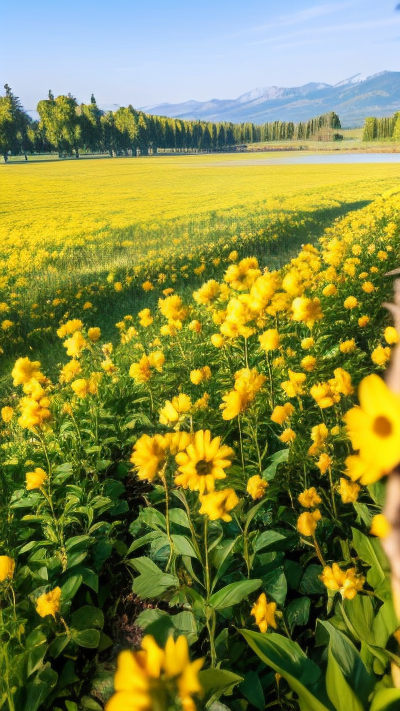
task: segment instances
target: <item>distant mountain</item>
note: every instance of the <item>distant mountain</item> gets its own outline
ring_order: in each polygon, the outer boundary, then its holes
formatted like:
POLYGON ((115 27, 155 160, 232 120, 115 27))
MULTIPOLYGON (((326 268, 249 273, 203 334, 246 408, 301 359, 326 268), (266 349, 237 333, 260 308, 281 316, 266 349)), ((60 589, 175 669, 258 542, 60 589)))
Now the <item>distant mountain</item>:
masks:
POLYGON ((400 110, 400 72, 385 71, 365 78, 358 74, 340 82, 334 86, 323 83, 308 83, 301 87, 287 88, 273 86, 254 89, 233 100, 213 99, 207 102, 189 101, 179 104, 164 104, 153 106, 142 107, 143 111, 151 114, 188 119, 208 120, 215 122, 222 121, 263 123, 276 120, 297 122, 306 120, 329 111, 334 111, 339 114, 343 127, 361 126, 367 116, 383 117, 392 115, 396 110, 400 110))

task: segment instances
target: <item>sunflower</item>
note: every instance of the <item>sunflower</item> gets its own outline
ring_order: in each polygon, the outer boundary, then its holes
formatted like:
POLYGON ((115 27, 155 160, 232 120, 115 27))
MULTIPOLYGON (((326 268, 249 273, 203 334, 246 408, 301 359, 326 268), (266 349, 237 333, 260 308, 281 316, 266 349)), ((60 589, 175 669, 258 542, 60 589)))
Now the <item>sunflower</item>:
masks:
POLYGON ((200 492, 200 494, 214 492, 215 480, 224 479, 226 476, 224 469, 230 466, 231 461, 227 458, 233 456, 233 450, 227 446, 221 446, 221 437, 216 437, 211 440, 211 432, 208 430, 201 430, 195 433, 193 442, 189 444, 184 452, 179 452, 176 456, 176 460, 180 474, 175 477, 175 483, 179 486, 200 492))
POLYGON ((136 443, 130 460, 135 466, 138 478, 142 480, 145 479, 152 481, 161 470, 165 464, 167 443, 164 437, 158 434, 152 437, 144 433, 136 443))
POLYGON ((373 373, 362 380, 359 387, 359 393, 360 407, 354 407, 346 413, 345 418, 348 433, 354 449, 358 450, 362 460, 373 469, 379 469, 384 474, 390 472, 400 461, 400 397, 392 393, 381 378, 373 373))

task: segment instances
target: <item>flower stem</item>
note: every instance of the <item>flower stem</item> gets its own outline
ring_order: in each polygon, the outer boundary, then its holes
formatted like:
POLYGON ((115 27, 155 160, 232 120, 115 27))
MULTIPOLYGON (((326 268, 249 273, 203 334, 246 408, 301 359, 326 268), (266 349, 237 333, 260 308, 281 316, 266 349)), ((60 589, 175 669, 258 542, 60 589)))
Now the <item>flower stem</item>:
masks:
POLYGON ((322 555, 322 553, 315 535, 313 537, 313 542, 316 552, 316 553, 321 564, 324 568, 326 565, 326 564, 322 555))
POLYGON ((206 624, 209 636, 210 643, 211 663, 211 667, 216 667, 215 635, 216 623, 216 614, 214 609, 211 609, 211 616, 210 613, 209 600, 211 591, 210 580, 210 574, 208 550, 208 520, 205 515, 204 522, 204 536, 205 558, 205 572, 206 594, 206 624), (211 625, 210 622, 210 617, 211 619, 211 625))

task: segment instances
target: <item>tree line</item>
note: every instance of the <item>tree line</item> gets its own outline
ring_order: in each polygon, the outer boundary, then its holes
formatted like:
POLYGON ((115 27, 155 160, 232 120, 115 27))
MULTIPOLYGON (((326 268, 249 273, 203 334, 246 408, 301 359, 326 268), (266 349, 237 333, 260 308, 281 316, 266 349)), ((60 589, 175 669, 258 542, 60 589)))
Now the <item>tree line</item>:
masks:
POLYGON ((369 117, 365 119, 362 141, 387 140, 400 141, 400 110, 391 117, 387 118, 381 118, 369 117))
POLYGON ((91 153, 108 152, 110 156, 131 155, 155 153, 160 149, 183 151, 191 150, 216 151, 243 144, 272 141, 319 138, 326 141, 339 136, 332 131, 341 127, 339 116, 332 111, 305 122, 298 123, 277 121, 263 124, 222 122, 217 123, 195 120, 185 120, 152 115, 134 109, 131 105, 112 111, 103 111, 98 107, 93 93, 89 104, 79 103, 71 94, 55 97, 50 90, 47 99, 39 101, 37 108, 39 120, 35 121, 24 111, 19 98, 14 95, 10 87, 5 84, 5 95, 0 97, 0 151, 6 162, 9 154, 18 155, 24 154, 26 159, 29 153, 57 152, 60 157, 74 155, 79 158, 80 152, 91 153))

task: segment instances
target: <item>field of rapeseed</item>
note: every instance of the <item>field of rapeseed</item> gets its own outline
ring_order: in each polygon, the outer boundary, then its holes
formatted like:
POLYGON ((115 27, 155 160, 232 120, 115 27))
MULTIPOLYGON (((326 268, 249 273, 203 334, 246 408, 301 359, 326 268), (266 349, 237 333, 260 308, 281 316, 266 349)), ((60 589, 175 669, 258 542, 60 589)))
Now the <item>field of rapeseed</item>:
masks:
MULTIPOLYGON (((215 711, 278 708, 290 711, 394 711, 400 703, 400 693, 393 682, 399 666, 398 623, 393 606, 387 562, 378 537, 388 535, 387 523, 381 515, 387 473, 400 462, 400 405, 381 377, 399 337, 381 303, 392 300, 393 281, 384 274, 397 267, 400 248, 399 191, 387 191, 381 198, 333 223, 315 245, 306 243, 294 258, 279 269, 268 268, 266 244, 278 241, 296 219, 293 198, 285 198, 282 186, 271 228, 262 220, 264 205, 254 212, 261 233, 239 217, 230 236, 226 226, 220 242, 198 236, 197 253, 181 231, 180 262, 137 264, 137 271, 107 270, 104 279, 81 287, 72 304, 61 290, 49 305, 37 303, 38 323, 59 341, 65 355, 57 373, 49 374, 29 347, 10 367, 1 413, 0 510, 0 708, 9 711, 130 711, 211 709, 215 711), (136 278, 144 299, 140 309, 127 310, 116 324, 117 339, 104 338, 100 295, 123 296, 136 278)), ((32 285, 23 261, 10 269, 10 303, 5 300, 4 320, 17 321, 19 296, 32 285)), ((301 194, 312 217, 315 193, 301 194)), ((322 201, 335 200, 326 188, 322 201)), ((354 203, 364 195, 354 187, 354 203)))
POLYGON ((365 166, 259 166, 242 164, 246 156, 165 157, 156 158, 104 160, 2 166, 2 224, 0 232, 0 348, 13 354, 27 344, 35 349, 54 332, 60 319, 90 311, 96 319, 96 309, 110 311, 110 326, 116 310, 122 315, 128 301, 141 292, 141 284, 149 280, 170 287, 182 278, 200 280, 204 268, 213 274, 217 266, 210 259, 224 259, 238 241, 250 253, 265 258, 268 252, 283 264, 294 249, 345 212, 366 203, 390 187, 398 173, 397 165, 370 165, 366 174, 365 166))

